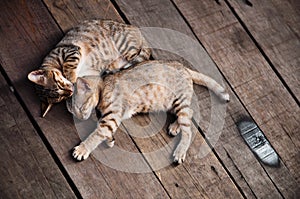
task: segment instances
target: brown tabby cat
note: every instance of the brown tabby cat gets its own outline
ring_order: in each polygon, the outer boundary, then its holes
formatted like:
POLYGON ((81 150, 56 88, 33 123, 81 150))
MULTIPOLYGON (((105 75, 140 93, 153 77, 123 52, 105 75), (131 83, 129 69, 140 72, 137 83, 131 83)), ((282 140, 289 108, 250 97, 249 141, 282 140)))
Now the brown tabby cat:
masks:
POLYGON ((218 96, 225 101, 229 101, 229 97, 224 88, 211 78, 203 74, 191 70, 185 67, 181 63, 174 61, 146 61, 132 68, 107 76, 103 79, 98 76, 89 76, 77 79, 75 91, 73 98, 67 101, 68 110, 75 116, 80 119, 88 119, 96 105, 102 114, 102 118, 98 121, 98 127, 78 146, 74 147, 73 157, 79 160, 86 159, 89 155, 101 142, 106 141, 111 148, 114 144, 113 134, 117 129, 122 121, 129 118, 136 113, 143 113, 157 111, 170 111, 176 114, 178 120, 169 126, 169 133, 174 136, 181 132, 181 139, 173 155, 175 162, 181 163, 185 160, 186 153, 190 145, 192 135, 191 128, 191 119, 194 111, 190 108, 193 92, 193 82, 197 84, 206 86, 214 92, 218 96))
POLYGON ((73 85, 78 77, 89 75, 99 75, 106 71, 114 72, 131 65, 149 59, 151 52, 146 42, 138 28, 133 26, 109 20, 94 20, 90 21, 86 21, 67 32, 63 39, 55 47, 44 59, 40 68, 28 74, 28 79, 37 84, 37 92, 43 102, 48 103, 48 107, 43 114, 43 118, 51 107, 53 103, 57 103, 69 97, 73 94, 73 85))

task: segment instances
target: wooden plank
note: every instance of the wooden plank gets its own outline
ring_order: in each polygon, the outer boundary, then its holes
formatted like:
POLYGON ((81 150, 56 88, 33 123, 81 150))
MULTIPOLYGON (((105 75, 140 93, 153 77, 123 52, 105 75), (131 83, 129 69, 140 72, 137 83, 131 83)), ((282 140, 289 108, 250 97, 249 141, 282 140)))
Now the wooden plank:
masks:
POLYGON ((121 22, 122 20, 120 16, 117 13, 114 7, 109 0, 93 1, 83 1, 77 0, 73 1, 67 0, 60 0, 56 1, 50 0, 43 0, 59 25, 64 32, 65 32, 75 25, 84 20, 101 18, 106 19, 110 19, 115 20, 121 22))
MULTIPOLYGON (((151 198, 155 197, 166 198, 168 197, 162 186, 152 173, 140 174, 130 174, 113 169, 102 164, 94 158, 90 158, 82 163, 78 163, 73 160, 69 152, 80 141, 72 117, 67 111, 64 104, 56 105, 46 119, 40 118, 40 112, 39 101, 34 92, 33 86, 27 79, 28 72, 35 69, 41 63, 42 59, 59 40, 62 36, 62 33, 49 13, 43 2, 39 1, 1 1, 0 7, 3 8, 0 17, 1 30, 0 34, 3 39, 1 40, 0 59, 1 64, 8 75, 25 104, 39 126, 76 186, 74 189, 78 189, 81 198, 139 198, 144 197, 151 198)), ((124 144, 137 150, 132 141, 124 138, 124 144)), ((103 5, 99 3, 99 8, 103 5)))
MULTIPOLYGON (((268 167, 263 166, 272 181, 283 196, 288 197, 295 196, 299 191, 299 161, 295 157, 299 156, 299 134, 294 133, 299 131, 299 107, 278 78, 237 20, 225 4, 219 5, 210 1, 184 1, 176 0, 175 3, 192 27, 194 32, 201 41, 233 88, 246 108, 262 129, 282 159, 282 167, 271 171, 268 167), (286 128, 286 124, 292 124, 290 128, 286 128), (282 175, 277 174, 282 173, 282 175)), ((248 183, 254 190, 257 177, 256 175, 248 175, 248 183)), ((253 191, 258 196, 270 196, 275 192, 263 190, 253 191), (270 193, 271 195, 264 195, 270 193)), ((237 153, 235 165, 242 164, 237 153)), ((224 145, 226 150, 230 152, 229 155, 233 156, 232 151, 228 149, 229 145, 224 145)))
POLYGON ((0 198, 12 199, 19 198, 76 198, 76 197, 65 178, 52 158, 50 154, 34 128, 27 117, 27 116, 8 85, 1 74, 0 77, 0 86, 1 90, 0 95, 0 139, 1 143, 0 148, 0 153, 1 157, 0 164, 0 198))
MULTIPOLYGON (((160 1, 157 7, 153 6, 157 3, 153 2, 148 4, 145 1, 137 3, 134 6, 128 2, 124 3, 123 1, 117 1, 121 8, 124 13, 125 13, 129 20, 134 19, 140 19, 133 22, 141 26, 156 26, 160 25, 167 28, 171 27, 171 22, 176 21, 178 24, 178 18, 174 18, 165 19, 161 19, 163 15, 170 16, 171 9, 165 9, 167 6, 160 1), (143 15, 143 14, 147 15, 146 19, 153 19, 152 23, 146 20, 139 21, 143 15), (159 24, 159 21, 162 21, 166 23, 156 25, 156 20, 159 24), (150 10, 147 14, 144 9, 150 10), (134 11, 130 10, 130 8, 134 8, 134 11), (142 10, 140 14, 137 10, 142 10), (156 17, 159 16, 160 20, 156 17), (138 4, 141 7, 137 7, 138 4)), ((225 138, 223 142, 233 142, 229 139, 240 139, 241 143, 242 141, 238 135, 237 129, 233 125, 238 119, 240 115, 247 115, 247 113, 243 107, 239 100, 232 97, 232 102, 230 103, 228 109, 231 111, 228 113, 230 117, 226 119, 226 124, 225 129, 222 135, 221 139, 225 138)), ((235 172, 235 179, 244 187, 255 187, 260 194, 266 196, 270 193, 274 195, 279 194, 275 187, 272 184, 272 180, 267 178, 269 178, 267 173, 261 176, 255 176, 248 174, 249 179, 257 178, 255 179, 261 179, 261 181, 265 183, 263 187, 256 186, 256 183, 250 184, 247 182, 241 182, 240 178, 239 170, 232 171, 230 172, 235 172)), ((209 10, 201 10, 201 12, 204 16, 208 15, 208 12, 213 12, 217 9, 211 6, 212 2, 204 2, 200 5, 204 8, 206 8, 209 10)), ((214 20, 209 20, 201 19, 206 21, 206 24, 202 23, 202 27, 201 30, 206 31, 205 25, 213 24, 215 27, 222 26, 222 22, 214 20)), ((226 26, 231 23, 235 23, 233 17, 229 15, 225 15, 226 26)), ((286 177, 291 180, 293 189, 289 191, 292 193, 296 190, 295 181, 294 177, 290 175, 286 177)), ((179 30, 182 32, 187 32, 187 28, 183 28, 182 24, 180 22, 177 27, 172 29, 179 30)), ((264 173, 264 169, 259 164, 255 164, 253 169, 264 173)), ((253 156, 247 148, 242 149, 250 155, 248 162, 250 162, 256 159, 253 156)), ((231 160, 223 156, 221 156, 226 165, 231 165, 231 160)), ((193 7, 189 7, 186 11, 187 13, 192 11, 196 12, 197 10, 195 6, 193 7)), ((253 195, 251 189, 246 189, 248 190, 244 190, 246 195, 253 195)), ((200 19, 198 18, 191 23, 197 24, 200 19)), ((284 174, 287 169, 286 167, 282 167, 282 171, 284 174)), ((210 44, 214 44, 218 42, 218 40, 214 39, 215 42, 210 42, 210 44)), ((239 156, 239 154, 234 150, 233 151, 234 155, 239 156)), ((232 35, 227 33, 228 37, 235 37, 232 35)), ((234 145, 226 145, 234 149, 234 145)), ((223 16, 222 13, 217 12, 219 16, 223 16)), ((204 127, 204 122, 202 122, 201 127, 204 127)), ((219 20, 223 20, 222 17, 218 17, 219 20)), ((221 150, 217 153, 222 155, 221 150)), ((225 41, 230 44, 230 40, 225 41)), ((284 189, 290 186, 286 185, 284 189)), ((204 103, 204 107, 208 105, 204 103)), ((278 184, 281 186, 282 182, 278 184)), ((214 56, 215 59, 218 56, 214 56)), ((222 142, 219 143, 222 145, 222 142)))
MULTIPOLYGON (((79 1, 75 1, 71 2, 65 1, 61 1, 58 6, 55 1, 44 1, 60 26, 63 30, 67 30, 78 23, 83 20, 89 19, 100 18, 108 18, 113 19, 118 21, 122 21, 121 17, 117 14, 112 4, 108 1, 90 1, 85 3, 80 6, 77 5, 82 3, 79 1), (78 13, 75 15, 69 14, 71 13, 78 13)), ((124 187, 126 187, 126 190, 132 190, 131 192, 127 192, 128 197, 137 197, 138 194, 149 197, 149 198, 158 196, 163 197, 167 197, 161 186, 158 182, 156 178, 149 173, 145 174, 123 174, 117 173, 118 177, 115 182, 112 180, 110 175, 106 175, 107 181, 113 181, 109 184, 114 190, 115 194, 118 194, 117 197, 125 197, 120 193, 124 192, 124 187), (115 186, 119 181, 123 181, 125 183, 121 186, 115 186), (151 190, 152 186, 153 188, 157 187, 156 190, 151 190), (134 181, 135 183, 131 182, 134 181)), ((122 148, 125 150, 132 148, 134 153, 138 153, 137 149, 127 135, 119 131, 116 135, 116 140, 122 140, 122 148)), ((105 170, 102 167, 101 170, 105 170)), ((116 145, 118 146, 118 142, 116 145)))
MULTIPOLYGON (((150 27, 159 27, 170 28, 174 30, 177 30, 186 34, 192 37, 192 33, 184 22, 180 15, 172 5, 170 2, 166 1, 116 1, 119 6, 130 22, 134 24, 139 26, 150 27)), ((183 165, 187 171, 192 171, 191 176, 199 176, 193 171, 199 171, 202 165, 198 158, 191 160, 191 163, 188 158, 187 162, 183 165)), ((198 88, 196 91, 198 96, 203 95, 203 91, 206 94, 199 103, 200 109, 202 110, 210 106, 209 102, 210 102, 209 96, 207 97, 207 92, 198 88)), ((200 151, 198 151, 193 153, 192 150, 195 149, 201 145, 200 137, 196 137, 191 148, 188 157, 192 157, 200 151)), ((220 197, 225 197, 223 192, 219 193, 215 190, 210 192, 208 188, 207 184, 198 181, 199 184, 203 184, 203 188, 207 190, 207 194, 211 197, 219 197, 212 194, 218 193, 220 197)), ((159 58, 166 58, 168 59, 173 58, 177 59, 173 56, 164 52, 156 52, 154 57, 159 58)), ((244 191, 248 188, 249 195, 251 195, 251 191, 246 182, 238 177, 234 180, 241 186, 246 187, 244 191)), ((269 189, 276 193, 276 190, 266 175, 258 177, 263 179, 267 177, 268 184, 271 188, 269 189)), ((203 121, 203 124, 208 121, 210 115, 207 115, 206 120, 207 121, 203 121)), ((208 173, 212 175, 213 172, 212 168, 208 173)), ((220 173, 225 172, 221 169, 220 173)), ((213 159, 208 156, 207 159, 213 159)), ((204 177, 199 177, 196 179, 200 179, 204 177)), ((219 183, 222 185, 222 182, 219 183)))
MULTIPOLYGON (((132 23, 140 26, 144 26, 148 27, 155 26, 155 27, 160 26, 166 28, 170 28, 184 33, 188 35, 193 38, 192 33, 181 17, 179 13, 175 9, 170 2, 166 1, 133 1, 117 1, 117 2, 121 9, 132 23)), ((238 171, 231 170, 231 175, 236 175, 235 181, 242 188, 245 196, 250 197, 253 195, 249 186, 245 180, 240 178, 238 171)), ((207 97, 207 92, 203 95, 203 90, 196 88, 196 92, 200 99, 199 104, 201 111, 207 109, 210 105, 209 94, 207 97)), ((190 167, 192 171, 197 171, 201 170, 201 163, 202 161, 196 158, 190 162, 191 165, 184 164, 187 169, 187 171, 190 167)), ((276 190, 266 175, 263 175, 258 178, 265 182, 265 188, 263 189, 268 189, 274 191, 276 196, 276 190)), ((204 127, 210 120, 210 109, 206 113, 200 112, 203 120, 201 126, 204 127)), ((209 187, 203 187, 208 189, 207 193, 208 193, 210 197, 219 197, 217 196, 213 196, 214 193, 218 193, 220 197, 226 197, 226 193, 219 193, 215 190, 209 190, 209 187)), ((155 55, 161 58, 165 58, 169 59, 170 57, 174 58, 175 57, 164 52, 160 52, 155 55)), ((191 148, 190 153, 192 149, 198 149, 202 142, 196 140, 200 138, 196 138, 191 148)), ((188 157, 192 157, 200 151, 195 152, 188 155, 188 157)), ((197 173, 191 172, 191 175, 197 176, 197 173)), ((213 168, 210 171, 211 175, 213 172, 213 168)), ((258 169, 263 170, 261 169, 258 164, 258 169)), ((198 182, 199 184, 204 183, 202 182, 198 182)), ((245 112, 244 110, 239 112, 245 112)), ((225 159, 221 157, 223 161, 225 159)), ((256 159, 253 156, 252 159, 256 159)), ((215 170, 219 172, 219 169, 215 170)), ((203 178, 200 177, 196 179, 203 178)), ((231 92, 231 96, 233 95, 231 92)))
MULTIPOLYGON (((191 168, 188 167, 188 172, 186 167, 178 167, 174 168, 170 166, 155 172, 164 188, 168 193, 172 197, 180 198, 185 197, 199 197, 204 198, 208 196, 213 197, 225 197, 227 192, 232 192, 233 196, 240 196, 238 192, 213 154, 209 154, 208 159, 213 166, 219 170, 220 176, 215 175, 215 174, 207 164, 208 172, 201 172, 201 176, 198 178, 191 177, 191 175, 195 174, 199 169, 203 167, 203 163, 191 168), (208 191, 204 189, 208 188, 208 191)), ((166 128, 165 128, 158 137, 145 142, 145 139, 138 139, 134 138, 136 145, 142 150, 154 151, 163 146, 170 141, 170 138, 166 137, 166 128)), ((52 1, 46 1, 46 3, 58 22, 63 21, 62 18, 66 18, 70 15, 58 9, 53 5, 52 1)), ((92 14, 96 12, 91 11, 89 12, 85 12, 84 18, 100 18, 104 16, 92 14)), ((82 12, 76 6, 68 5, 66 10, 73 13, 82 12)), ((150 161, 150 159, 146 157, 152 168, 155 168, 155 162, 160 160, 156 160, 150 161)), ((61 29, 66 29, 71 24, 60 23, 61 29)), ((65 21, 72 21, 74 26, 80 19, 69 19, 65 21)), ((145 123, 145 118, 141 117, 138 123, 139 124, 145 123)), ((203 142, 203 141, 198 134, 197 139, 199 144, 203 142)), ((161 152, 170 156, 171 150, 168 151, 161 152)), ((92 9, 89 7, 83 5, 83 10, 92 9)), ((128 133, 133 135, 140 132, 133 132, 129 130, 128 133)), ((117 144, 122 140, 117 137, 116 142, 117 144)), ((159 129, 152 129, 151 131, 159 132, 159 129)), ((125 126, 124 130, 128 130, 128 126, 125 126)), ((100 1, 99 4, 107 4, 100 1)), ((135 127, 131 127, 130 129, 135 129, 135 127)), ((94 5, 94 8, 99 6, 94 5)), ((119 131, 116 135, 120 134, 119 131)))
POLYGON ((279 73, 299 102, 300 96, 300 67, 299 69, 300 60, 299 56, 300 52, 300 39, 299 41, 300 26, 299 1, 285 1, 285 2, 278 0, 264 1, 254 0, 252 1, 253 7, 246 6, 242 1, 236 1, 228 0, 229 3, 234 9, 240 18, 246 26, 266 55, 274 67, 279 73))

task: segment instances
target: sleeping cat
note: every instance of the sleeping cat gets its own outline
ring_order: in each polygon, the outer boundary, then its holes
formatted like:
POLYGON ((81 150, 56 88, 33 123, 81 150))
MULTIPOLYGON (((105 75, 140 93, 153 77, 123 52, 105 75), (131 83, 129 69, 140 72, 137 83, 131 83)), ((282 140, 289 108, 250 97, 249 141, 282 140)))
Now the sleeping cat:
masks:
POLYGON ((117 130, 122 121, 129 118, 136 113, 143 113, 159 111, 170 111, 176 114, 177 120, 169 126, 169 133, 174 136, 181 132, 181 139, 173 154, 174 158, 174 162, 182 163, 185 159, 186 153, 190 145, 192 135, 191 128, 191 119, 194 111, 190 108, 193 92, 193 83, 200 85, 206 86, 223 100, 229 101, 229 97, 224 88, 211 78, 203 74, 191 70, 187 68, 180 63, 175 61, 148 61, 137 64, 135 67, 104 77, 103 79, 98 76, 87 76, 82 78, 78 78, 75 87, 75 92, 72 98, 67 101, 67 108, 74 116, 80 119, 88 119, 95 107, 102 113, 102 117, 98 122, 97 128, 78 146, 74 147, 73 157, 78 160, 86 159, 89 155, 98 145, 104 141, 111 147, 114 145, 113 133, 117 130))
POLYGON ((122 68, 125 68, 133 64, 149 59, 151 52, 146 42, 138 28, 133 26, 109 20, 93 20, 86 21, 67 32, 63 39, 55 47, 44 59, 40 68, 28 74, 28 79, 37 85, 37 92, 42 102, 47 103, 47 109, 43 114, 43 118, 51 107, 53 103, 57 103, 69 97, 73 94, 73 85, 78 77, 89 75, 99 75, 106 71, 113 72, 117 71, 122 68))

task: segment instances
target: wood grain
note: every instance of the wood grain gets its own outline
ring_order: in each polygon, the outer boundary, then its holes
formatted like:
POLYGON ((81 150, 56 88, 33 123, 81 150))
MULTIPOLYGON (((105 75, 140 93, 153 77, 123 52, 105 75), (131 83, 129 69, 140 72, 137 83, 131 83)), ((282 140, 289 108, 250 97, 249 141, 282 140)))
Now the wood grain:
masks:
POLYGON ((0 198, 12 199, 19 198, 76 198, 68 183, 48 151, 43 142, 28 119, 26 114, 7 84, 2 75, 0 75, 0 86, 1 90, 0 95, 0 133, 0 139, 1 143, 0 148, 0 153, 1 157, 0 164, 0 198))
MULTIPOLYGON (((1 64, 11 80, 24 102, 27 108, 34 118, 61 162, 75 184, 75 189, 78 189, 83 198, 113 198, 117 197, 132 198, 140 198, 144 196, 151 198, 157 196, 164 198, 168 197, 162 186, 152 173, 140 174, 129 174, 107 167, 94 158, 90 158, 82 163, 77 163, 71 158, 70 151, 80 140, 75 127, 72 117, 67 111, 64 104, 56 105, 48 116, 44 120, 40 116, 39 100, 34 93, 33 85, 26 79, 28 72, 37 68, 42 59, 59 40, 63 34, 43 3, 39 1, 9 1, 1 1, 1 7, 5 8, 0 17, 1 30, 0 35, 6 40, 1 40, 1 49, 0 53, 1 59, 1 64)), ((134 147, 133 141, 124 139, 124 144, 130 147, 134 147)))
MULTIPOLYGON (((63 104, 55 106, 46 119, 40 118, 39 102, 32 85, 26 78, 28 72, 38 67, 44 57, 70 27, 85 19, 102 18, 109 18, 119 21, 123 21, 113 4, 109 0, 92 1, 67 0, 21 1, 0 1, 1 12, 0 16, 1 36, 0 62, 24 102, 25 106, 34 118, 36 127, 40 128, 75 185, 71 187, 84 198, 211 198, 239 198, 243 196, 247 198, 295 198, 299 194, 299 126, 300 116, 297 104, 287 91, 287 87, 297 96, 299 84, 297 65, 299 61, 297 54, 299 25, 297 11, 299 4, 295 1, 290 1, 286 4, 275 0, 270 3, 254 1, 254 6, 261 5, 259 9, 251 9, 238 1, 229 1, 262 48, 258 49, 236 17, 222 0, 219 5, 214 1, 146 0, 142 1, 118 0, 112 2, 118 6, 130 23, 140 26, 163 27, 179 31, 192 38, 201 42, 230 85, 226 84, 232 100, 228 105, 223 129, 217 129, 214 133, 222 132, 212 152, 205 156, 200 155, 206 150, 211 151, 206 142, 212 143, 215 138, 208 132, 214 107, 220 103, 203 88, 195 87, 201 116, 197 121, 207 140, 194 128, 195 137, 184 164, 176 167, 172 164, 156 171, 158 164, 164 161, 170 161, 173 148, 166 145, 179 138, 170 138, 165 131, 172 118, 162 118, 160 114, 153 117, 139 116, 133 118, 134 125, 125 123, 116 135, 116 148, 135 154, 143 154, 142 159, 145 169, 150 169, 150 174, 128 173, 117 170, 94 157, 80 163, 74 162, 69 153, 70 149, 80 141, 77 129, 72 118, 63 104), (243 142, 235 125, 242 115, 249 115, 255 119, 281 157, 281 168, 266 167, 259 162, 243 142), (145 139, 134 136, 141 134, 153 134, 158 133, 145 139), (158 157, 149 153, 162 148, 158 157), (282 12, 270 20, 269 13, 282 12), (283 79, 278 78, 274 70, 278 70, 283 79), (279 24, 283 24, 282 32, 279 24), (290 75, 292 80, 286 80, 290 75), (143 128, 150 124, 154 126, 143 128), (287 85, 281 83, 282 79, 287 85)), ((61 174, 56 176, 56 165, 48 165, 48 154, 41 142, 35 143, 39 139, 37 135, 27 134, 28 129, 32 133, 32 126, 14 106, 6 105, 6 94, 3 100, 0 96, 0 108, 6 108, 0 119, 1 127, 10 128, 10 136, 1 136, 3 159, 13 159, 11 165, 18 169, 11 170, 1 167, 1 179, 11 179, 0 185, 1 196, 12 198, 26 197, 31 198, 69 198, 74 196, 61 174), (33 169, 39 173, 33 181, 28 181, 33 169), (18 149, 25 143, 31 144, 21 153, 18 149), (16 148, 7 149, 11 142, 17 142, 16 148), (25 133, 26 137, 20 141, 18 135, 25 133), (28 161, 32 162, 33 167, 26 168, 28 161), (30 150, 32 155, 24 157, 22 153, 30 154, 30 150), (36 152, 36 147, 42 147, 36 152), (32 192, 32 186, 37 189, 32 192)), ((155 50, 154 57, 161 59, 177 59, 187 64, 186 58, 165 51, 155 50)), ((119 164, 124 167, 137 162, 119 156, 119 164)), ((181 43, 170 44, 162 42, 161 45, 170 46, 179 52, 183 51, 181 43)), ((214 62, 203 60, 202 65, 215 67, 214 62)), ((103 151, 102 157, 109 154, 103 151)), ((9 164, 5 162, 0 165, 9 164)))
MULTIPOLYGON (((284 166, 277 170, 277 174, 273 173, 269 173, 269 169, 264 168, 282 195, 286 197, 295 196, 299 190, 297 184, 299 184, 299 172, 295 168, 299 168, 299 164, 298 159, 293 157, 299 156, 299 136, 294 133, 299 131, 299 113, 299 108, 294 100, 266 61, 261 53, 254 44, 247 33, 242 27, 226 5, 222 3, 221 5, 207 1, 201 1, 201 3, 194 1, 184 1, 176 0, 175 3, 191 25, 192 29, 215 61, 222 72, 247 110, 260 126, 263 131, 282 159, 284 166), (283 127, 288 123, 293 125, 289 130, 283 127), (278 179, 278 173, 282 173, 281 179, 278 179), (272 128, 274 124, 278 128, 272 128), (287 171, 290 175, 284 175, 287 171), (286 180, 291 183, 285 184, 286 180)), ((249 182, 257 180, 257 176, 252 175, 249 182)), ((252 188, 256 187, 254 182, 252 188)))
MULTIPOLYGON (((226 189, 231 191, 234 196, 239 196, 239 194, 232 183, 226 184, 231 181, 216 158, 211 153, 208 159, 218 168, 220 173, 224 178, 220 181, 218 176, 214 175, 213 171, 209 170, 209 173, 203 172, 201 178, 191 178, 193 168, 195 172, 200 165, 195 165, 187 171, 186 167, 172 167, 163 168, 155 172, 161 183, 170 196, 178 198, 183 197, 207 197, 208 194, 211 197, 225 197, 224 193, 226 189), (216 184, 215 192, 209 191, 207 193, 206 188, 214 186, 216 184), (200 183, 206 180, 206 184, 200 183), (226 183, 220 183, 225 181, 226 183)), ((164 150, 161 153, 166 155, 167 161, 173 162, 170 158, 173 149, 167 148, 167 149, 162 148, 170 141, 170 138, 166 137, 166 127, 156 139, 153 138, 149 140, 139 139, 133 138, 140 150, 145 151, 154 151, 161 148, 164 150)), ((53 7, 51 1, 46 1, 49 8, 58 22, 62 21, 60 16, 68 17, 68 14, 60 11, 53 7)), ((146 156, 146 159, 152 169, 155 169, 161 160, 146 156)), ((84 18, 96 18, 111 17, 107 16, 95 15, 93 11, 86 12, 84 18)), ((81 12, 82 10, 70 5, 66 10, 73 13, 81 12)), ((127 130, 129 134, 133 135, 140 132, 133 132, 129 130, 129 126, 124 123, 124 130, 127 130)), ((146 120, 141 118, 136 127, 140 126, 146 120)), ((198 143, 203 143, 203 141, 198 134, 197 137, 198 143)), ((124 139, 118 139, 116 136, 116 143, 123 142, 124 139)), ((61 23, 60 25, 62 29, 66 29, 65 24, 61 23)), ((150 130, 158 133, 160 129, 154 129, 156 128, 150 130)), ((103 4, 107 4, 100 1, 98 7, 103 4)), ((74 26, 78 20, 80 19, 74 19, 74 26)), ((84 6, 83 9, 91 9, 87 6, 84 6)), ((130 127, 130 129, 138 129, 134 127, 130 127)), ((121 18, 117 19, 121 21, 121 18)), ((143 132, 147 134, 149 132, 143 132)))
POLYGON ((300 31, 300 22, 299 2, 293 1, 288 1, 284 2, 279 0, 266 1, 252 0, 253 7, 245 6, 242 1, 228 1, 247 28, 270 61, 271 64, 283 79, 287 86, 296 97, 299 104, 300 94, 300 71, 299 67, 300 61, 299 54, 300 56, 300 41, 299 37, 300 31))
MULTIPOLYGON (((175 12, 165 3, 161 3, 164 1, 159 1, 159 3, 145 1, 141 2, 121 1, 117 1, 118 5, 120 5, 121 9, 132 23, 142 26, 160 26, 174 29, 192 36, 192 33, 187 26, 184 29, 184 24, 180 18, 170 14, 175 12), (143 14, 147 17, 142 18, 143 14), (149 9, 149 12, 144 11, 149 9)), ((264 175, 253 175, 244 169, 239 169, 237 165, 229 158, 225 154, 220 147, 216 150, 225 164, 228 168, 234 168, 231 171, 234 178, 242 188, 245 187, 244 192, 247 197, 252 196, 256 194, 263 197, 271 196, 280 197, 281 193, 277 191, 277 187, 273 183, 268 173, 264 173, 266 168, 262 167, 250 151, 243 144, 239 150, 243 151, 247 156, 248 159, 243 159, 245 165, 249 165, 250 162, 256 162, 256 164, 252 164, 252 171, 258 171, 264 175), (264 186, 256 186, 255 181, 258 180, 262 182, 264 186), (240 179, 240 172, 247 177, 240 179), (235 167, 229 167, 232 163, 235 167)), ((218 26, 222 28, 237 23, 235 18, 228 9, 224 11, 226 14, 218 12, 221 8, 214 6, 212 2, 204 1, 200 3, 193 2, 198 5, 188 6, 184 5, 186 12, 183 14, 190 16, 193 20, 190 24, 199 24, 199 21, 204 21, 201 24, 201 30, 214 32, 218 30, 218 26), (198 17, 194 12, 198 13, 199 7, 202 8, 200 13, 205 17, 198 17), (214 13, 216 18, 209 17, 210 13, 214 13)), ((235 146, 236 142, 243 142, 239 136, 235 124, 242 115, 248 115, 247 111, 235 96, 231 92, 232 100, 230 104, 229 103, 227 114, 229 115, 226 119, 225 127, 220 139, 219 144, 221 146, 226 143, 227 151, 230 150, 233 156, 239 157, 240 155, 235 146)), ((224 49, 233 43, 238 43, 239 35, 235 35, 231 31, 227 31, 226 35, 211 37, 211 40, 206 43, 212 48, 220 48, 224 49), (238 41, 233 41, 234 39, 238 41)), ((297 182, 296 184, 294 173, 284 177, 288 178, 291 183, 288 185, 284 184, 283 181, 278 181, 279 185, 287 196, 295 194, 297 190, 297 182)), ((251 73, 244 72, 244 77, 251 78, 252 74, 255 77, 257 69, 250 69, 251 73)), ((290 171, 284 165, 279 172, 285 173, 290 171)), ((205 122, 201 121, 200 127, 205 131, 205 122)), ((206 103, 201 103, 201 107, 210 106, 206 103)), ((290 168, 291 168, 298 163, 294 159, 294 161, 290 168)), ((213 59, 218 60, 218 56, 214 54, 213 59)), ((232 78, 233 77, 225 74, 226 79, 228 76, 232 78)), ((210 116, 208 111, 206 118, 210 116)), ((247 48, 247 43, 245 43, 245 48, 247 48)), ((250 46, 250 48, 255 49, 255 47, 250 46)), ((246 42, 252 42, 246 40, 246 42)), ((282 141, 282 147, 284 144, 282 141)))
MULTIPOLYGON (((179 31, 188 35, 192 37, 192 34, 180 15, 169 1, 116 1, 119 6, 130 22, 141 27, 159 27, 168 28, 179 31)), ((187 157, 188 162, 183 165, 187 170, 192 169, 191 175, 198 175, 192 171, 199 171, 202 164, 201 165, 202 160, 194 155, 200 152, 198 150, 203 142, 203 137, 201 141, 201 139, 198 132, 193 144, 190 149, 191 153, 187 157), (189 160, 190 157, 193 160, 189 160)), ((199 104, 201 111, 210 107, 210 100, 208 93, 205 89, 197 87, 196 92, 201 100, 199 104), (204 98, 200 96, 204 96, 204 98)), ((211 190, 207 187, 213 187, 206 185, 202 176, 196 179, 203 179, 201 182, 203 187, 206 191, 209 197, 213 197, 214 192, 219 194, 219 197, 226 197, 226 188, 222 187, 218 193, 216 190, 219 189, 217 184, 215 184, 215 190, 211 190)), ((175 56, 167 52, 155 51, 153 56, 156 58, 169 59, 173 59, 182 60, 177 56, 175 56)), ((213 162, 213 159, 211 155, 208 155, 203 162, 213 162)), ((207 115, 206 120, 202 121, 204 123, 209 121, 208 117, 211 115, 207 115)), ((174 50, 179 48, 182 46, 176 46, 175 47, 173 43, 174 50)), ((244 182, 238 179, 238 184, 243 184, 244 182)), ((221 181, 217 183, 222 186, 225 183, 221 181)), ((219 172, 224 174, 224 170, 222 168, 219 172)), ((215 173, 210 168, 210 173, 215 173)), ((206 114, 211 114, 208 110, 206 114)), ((221 169, 217 165, 216 168, 221 169)), ((214 176, 209 174, 208 174, 208 176, 214 176)), ((201 113, 202 117, 203 115, 202 111, 201 113)))
POLYGON ((75 25, 85 20, 92 19, 100 19, 98 18, 115 20, 121 22, 122 20, 116 11, 112 3, 108 0, 94 1, 90 0, 86 1, 76 0, 44 0, 45 3, 62 30, 65 32, 75 25))

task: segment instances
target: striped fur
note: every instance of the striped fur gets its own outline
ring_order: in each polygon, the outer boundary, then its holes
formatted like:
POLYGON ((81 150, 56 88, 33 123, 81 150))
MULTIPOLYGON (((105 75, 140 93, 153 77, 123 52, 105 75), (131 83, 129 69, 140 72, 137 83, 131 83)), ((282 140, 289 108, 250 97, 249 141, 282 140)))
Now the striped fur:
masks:
POLYGON ((67 101, 68 110, 75 116, 80 119, 88 119, 95 107, 102 113, 102 117, 99 121, 98 126, 92 134, 78 146, 76 146, 73 155, 78 160, 86 159, 89 155, 101 142, 106 141, 111 146, 113 146, 113 134, 117 129, 122 121, 129 118, 133 115, 141 112, 170 111, 176 114, 178 120, 169 126, 169 133, 175 137, 181 131, 181 140, 174 152, 174 161, 180 163, 184 161, 186 153, 190 144, 192 135, 191 130, 191 119, 194 111, 190 108, 193 92, 193 83, 195 83, 206 86, 218 95, 222 99, 228 101, 229 97, 224 88, 211 78, 200 73, 191 70, 183 66, 181 63, 173 61, 147 61, 137 65, 137 66, 108 76, 103 79, 98 76, 89 76, 78 79, 75 85, 76 91, 72 99, 67 101))
POLYGON ((35 83, 41 100, 50 103, 57 103, 69 97, 73 94, 73 85, 78 77, 89 75, 98 75, 107 72, 114 72, 145 60, 149 59, 151 52, 146 42, 138 28, 133 26, 109 20, 93 20, 86 21, 67 32, 63 39, 55 47, 44 59, 40 68, 28 74, 28 79, 35 83))

